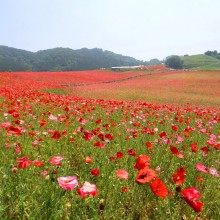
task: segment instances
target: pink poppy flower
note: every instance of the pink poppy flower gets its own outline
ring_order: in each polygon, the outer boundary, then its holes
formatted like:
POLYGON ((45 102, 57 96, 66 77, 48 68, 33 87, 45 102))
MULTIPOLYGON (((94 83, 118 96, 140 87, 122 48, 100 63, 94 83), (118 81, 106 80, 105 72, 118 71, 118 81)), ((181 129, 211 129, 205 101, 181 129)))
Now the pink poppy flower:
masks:
POLYGON ((57 180, 60 186, 61 187, 66 190, 71 190, 77 187, 78 185, 77 177, 75 176, 69 176, 65 177, 61 177, 57 178, 57 180))
POLYGON ((49 174, 49 173, 50 172, 45 170, 41 172, 41 177, 44 178, 45 176, 49 174))
POLYGON ((128 178, 128 172, 126 170, 120 169, 118 171, 117 169, 116 175, 119 179, 123 179, 127 180, 128 178))
POLYGON ((217 169, 213 167, 212 167, 208 169, 209 172, 212 176, 219 177, 219 175, 217 169))
POLYGON ((56 156, 52 157, 49 161, 49 163, 50 163, 54 165, 61 166, 62 165, 61 162, 64 158, 61 156, 56 156))
POLYGON ((91 184, 87 181, 86 180, 82 187, 78 189, 78 194, 79 194, 81 198, 83 198, 89 195, 94 196, 96 196, 98 192, 98 191, 95 184, 91 184))
POLYGON ((196 170, 198 170, 206 174, 208 173, 208 171, 206 167, 207 166, 202 165, 204 164, 199 163, 197 164, 196 165, 196 170))
POLYGON ((48 118, 49 119, 53 121, 57 121, 57 117, 53 116, 55 115, 50 114, 48 118))
POLYGON ((0 127, 5 128, 7 128, 11 126, 11 122, 3 122, 0 126, 0 127))

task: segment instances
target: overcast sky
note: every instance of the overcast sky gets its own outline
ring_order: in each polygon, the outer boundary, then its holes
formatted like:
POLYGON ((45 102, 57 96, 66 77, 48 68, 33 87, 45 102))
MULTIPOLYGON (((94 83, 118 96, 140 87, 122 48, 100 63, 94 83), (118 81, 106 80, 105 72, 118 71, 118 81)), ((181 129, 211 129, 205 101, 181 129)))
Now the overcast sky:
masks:
POLYGON ((163 59, 169 55, 200 54, 208 50, 220 50, 220 0, 0 0, 0 45, 8 46, 35 52, 39 50, 55 48, 56 47, 66 47, 74 49, 79 49, 84 47, 91 48, 100 48, 136 58, 142 60, 149 60, 155 58, 163 59))

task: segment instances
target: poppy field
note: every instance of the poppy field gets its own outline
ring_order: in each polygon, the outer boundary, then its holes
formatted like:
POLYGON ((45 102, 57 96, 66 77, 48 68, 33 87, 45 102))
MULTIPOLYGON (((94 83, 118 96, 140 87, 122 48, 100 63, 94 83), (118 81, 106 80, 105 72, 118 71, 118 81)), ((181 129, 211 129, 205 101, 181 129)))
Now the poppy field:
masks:
POLYGON ((70 73, 64 73, 63 77, 54 73, 5 73, 0 73, 0 142, 1 146, 0 157, 0 219, 7 219, 113 219, 132 219, 137 220, 144 219, 180 219, 213 220, 220 219, 220 132, 219 87, 219 72, 201 72, 192 72, 192 76, 185 76, 191 72, 162 72, 156 76, 157 71, 149 69, 135 72, 115 73, 104 71, 92 72, 97 78, 88 77, 89 71, 82 74, 84 78, 80 79, 80 73, 76 73, 79 78, 74 80, 70 73), (184 95, 172 98, 172 94, 167 90, 157 95, 152 92, 168 86, 175 93, 184 95), (65 91, 65 94, 53 94, 49 89, 65 91), (133 99, 128 97, 130 85, 134 86, 132 91, 133 99), (180 101, 192 94, 192 99, 188 99, 186 103, 180 101), (144 93, 149 94, 146 100, 140 95, 144 93), (188 83, 201 85, 196 89, 188 83), (159 95, 168 97, 160 102, 159 95), (202 94, 202 98, 198 97, 198 93, 202 94), (152 99, 155 94, 156 100, 152 99))

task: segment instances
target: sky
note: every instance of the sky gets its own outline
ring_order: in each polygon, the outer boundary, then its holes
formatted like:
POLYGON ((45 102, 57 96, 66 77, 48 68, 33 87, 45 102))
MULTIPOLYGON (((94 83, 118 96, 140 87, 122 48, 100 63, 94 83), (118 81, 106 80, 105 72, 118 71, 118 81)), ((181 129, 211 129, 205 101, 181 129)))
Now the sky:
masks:
POLYGON ((87 48, 99 48, 120 54, 133 57, 137 59, 147 61, 154 58, 163 59, 171 55, 186 55, 201 54, 209 50, 215 50, 220 51, 220 0, 0 0, 0 45, 3 45, 35 52, 41 50, 61 47, 74 49, 87 48))

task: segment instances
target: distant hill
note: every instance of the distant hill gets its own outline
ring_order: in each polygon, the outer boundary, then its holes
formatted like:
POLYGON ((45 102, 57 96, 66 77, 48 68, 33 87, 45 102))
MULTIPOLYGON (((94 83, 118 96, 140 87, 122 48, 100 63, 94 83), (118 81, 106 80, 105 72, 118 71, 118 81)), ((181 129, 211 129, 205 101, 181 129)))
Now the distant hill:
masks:
POLYGON ((183 68, 187 69, 202 70, 220 70, 220 60, 216 58, 203 54, 199 55, 185 56, 180 59, 183 59, 183 68))
POLYGON ((58 48, 43 50, 36 52, 31 52, 19 49, 9 47, 5 46, 0 46, 0 71, 60 71, 81 70, 94 69, 105 68, 109 68, 113 66, 132 66, 143 65, 147 64, 147 63, 128 56, 125 56, 118 54, 109 51, 96 48, 92 49, 82 48, 83 49, 74 50, 67 48, 58 48))

